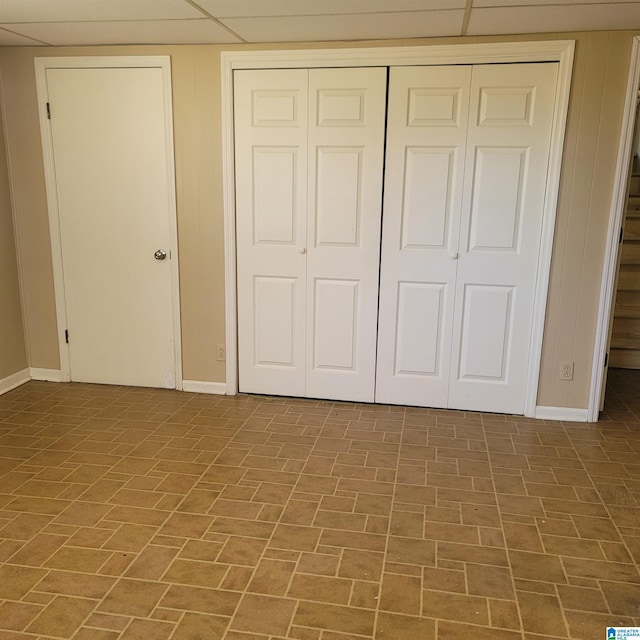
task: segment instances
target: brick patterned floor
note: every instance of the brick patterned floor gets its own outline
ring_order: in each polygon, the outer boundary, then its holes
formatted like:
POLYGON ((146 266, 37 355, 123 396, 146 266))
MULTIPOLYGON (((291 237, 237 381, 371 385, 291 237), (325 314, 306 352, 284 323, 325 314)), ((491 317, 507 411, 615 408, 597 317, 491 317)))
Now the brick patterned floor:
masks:
POLYGON ((276 638, 307 640, 391 639, 398 640, 532 640, 605 638, 605 626, 640 626, 640 372, 612 371, 606 409, 598 425, 529 420, 511 416, 247 396, 221 397, 156 390, 77 384, 28 383, 0 398, 0 640, 60 638, 80 640, 254 640, 276 638))

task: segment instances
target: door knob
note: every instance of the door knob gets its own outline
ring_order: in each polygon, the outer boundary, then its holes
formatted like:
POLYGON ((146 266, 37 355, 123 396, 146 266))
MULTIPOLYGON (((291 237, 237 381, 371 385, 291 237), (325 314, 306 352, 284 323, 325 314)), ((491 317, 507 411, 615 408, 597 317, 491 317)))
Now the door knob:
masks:
POLYGON ((166 251, 162 249, 157 249, 154 254, 154 258, 157 260, 165 260, 167 256, 167 252, 166 251))
POLYGON ((455 260, 458 259, 459 255, 458 252, 450 252, 450 258, 455 260))
POLYGON ((302 247, 298 249, 300 254, 305 254, 306 252, 306 248, 302 247))

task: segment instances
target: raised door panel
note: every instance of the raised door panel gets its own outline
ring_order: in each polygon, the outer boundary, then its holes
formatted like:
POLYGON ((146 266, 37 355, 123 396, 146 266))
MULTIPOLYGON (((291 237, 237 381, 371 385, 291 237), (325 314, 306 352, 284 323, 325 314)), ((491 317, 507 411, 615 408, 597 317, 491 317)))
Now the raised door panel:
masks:
POLYGON ((453 178, 455 174, 456 147, 406 147, 405 158, 401 228, 401 250, 412 250, 444 249, 448 246, 451 220, 453 178), (429 214, 425 216, 425 203, 428 203, 429 214))
POLYGON ((267 147, 253 148, 252 168, 253 176, 253 218, 250 222, 253 233, 252 241, 254 245, 277 244, 292 244, 296 242, 297 232, 296 190, 299 186, 299 178, 297 174, 298 156, 300 152, 299 148, 267 147))
POLYGON ((513 287, 485 285, 466 285, 463 297, 462 321, 459 375, 460 380, 470 380, 504 382, 510 354, 509 349, 511 342, 514 295, 513 287))
POLYGON ((306 396, 369 402, 374 400, 380 232, 385 121, 386 70, 381 68, 359 68, 355 69, 310 69, 309 74, 308 196, 307 251, 307 293, 306 396))
POLYGON ((534 302, 558 64, 553 63, 510 65, 478 65, 473 68, 459 252, 449 396, 449 407, 511 413, 523 413, 534 302))
POLYGON ((356 348, 358 341, 358 328, 357 324, 358 314, 357 303, 359 294, 357 281, 324 279, 319 278, 314 281, 313 346, 313 358, 310 364, 312 369, 354 371, 357 359, 356 348))
POLYGON ((474 183, 475 187, 472 198, 468 248, 468 252, 476 252, 500 250, 518 252, 521 238, 520 230, 525 202, 523 198, 529 153, 529 148, 507 147, 476 147, 474 183))
POLYGON ((258 71, 236 71, 234 77, 234 106, 236 157, 236 205, 239 383, 239 391, 305 396, 306 278, 306 257, 301 251, 305 246, 306 222, 308 70, 262 70, 258 71))
POLYGON ((296 332, 298 328, 295 316, 297 306, 296 299, 299 294, 297 290, 298 282, 296 278, 259 276, 254 276, 254 333, 253 337, 254 349, 254 365, 264 367, 295 368, 295 354, 296 332))
POLYGON ((395 337, 393 371, 394 375, 437 377, 441 375, 442 351, 442 312, 446 304, 444 284, 435 283, 398 282, 398 288, 396 336, 395 337))
POLYGON ((359 240, 361 220, 361 191, 363 160, 363 149, 346 147, 318 147, 316 156, 317 180, 318 187, 315 208, 315 239, 318 247, 356 246, 359 240))
POLYGON ((447 407, 454 291, 456 277, 459 225, 461 212, 465 146, 471 73, 470 66, 446 67, 399 67, 390 70, 380 293, 376 401, 381 402, 440 407, 447 407))

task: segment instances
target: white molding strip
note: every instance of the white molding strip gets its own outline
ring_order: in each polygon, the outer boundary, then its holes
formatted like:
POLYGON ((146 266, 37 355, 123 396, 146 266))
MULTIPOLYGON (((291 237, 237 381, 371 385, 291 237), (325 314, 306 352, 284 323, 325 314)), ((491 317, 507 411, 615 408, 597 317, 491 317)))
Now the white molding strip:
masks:
POLYGON ((30 370, 27 368, 8 376, 0 380, 0 395, 12 390, 31 380, 30 370))
POLYGON ((226 393, 231 396, 238 393, 237 305, 236 234, 235 199, 235 155, 233 105, 233 79, 234 59, 229 59, 229 53, 221 52, 221 107, 223 195, 225 276, 225 339, 226 361, 226 393))
POLYGON ((225 255, 226 371, 226 390, 229 395, 237 393, 238 378, 237 361, 236 247, 233 106, 233 71, 237 69, 385 66, 503 63, 557 61, 559 65, 558 78, 545 201, 540 255, 539 255, 524 408, 524 415, 532 418, 535 414, 540 371, 540 365, 560 176, 575 45, 574 40, 486 43, 392 47, 302 50, 285 50, 221 52, 222 154, 225 255))
POLYGON ((69 382, 69 377, 64 375, 63 371, 59 369, 31 368, 30 371, 30 376, 32 380, 55 382, 69 382))
POLYGON ((561 421, 580 422, 588 422, 588 410, 586 409, 545 406, 537 406, 535 409, 535 418, 540 419, 561 421))
POLYGON ((622 124, 620 136, 613 193, 612 195, 606 246, 602 275, 593 357, 588 407, 588 422, 597 422, 603 391, 603 376, 605 372, 605 358, 609 345, 609 331, 618 270, 618 255, 620 250, 619 235, 622 226, 626 204, 628 181, 636 106, 636 102, 640 80, 640 37, 636 35, 633 39, 622 124))
POLYGON ((532 315, 531 341, 529 345, 528 366, 524 400, 524 415, 532 418, 535 414, 539 384, 545 323, 556 220, 565 135, 570 93, 574 53, 573 43, 564 54, 560 56, 552 127, 542 225, 532 315))
POLYGON ((226 383, 201 381, 183 380, 182 391, 186 392, 219 395, 227 395, 227 387, 226 383))

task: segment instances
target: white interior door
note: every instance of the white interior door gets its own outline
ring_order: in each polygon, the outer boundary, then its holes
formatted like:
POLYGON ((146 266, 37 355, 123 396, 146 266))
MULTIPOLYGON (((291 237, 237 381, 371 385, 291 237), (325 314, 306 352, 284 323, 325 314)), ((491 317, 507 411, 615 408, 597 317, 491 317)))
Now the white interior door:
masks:
POLYGON ((161 68, 49 68, 46 73, 55 169, 55 183, 62 249, 64 288, 69 337, 70 374, 72 380, 79 381, 173 388, 176 383, 176 373, 171 258, 172 228, 175 224, 175 211, 171 205, 172 163, 168 162, 163 76, 161 68), (155 260, 154 252, 159 249, 166 251, 166 260, 155 260))
POLYGON ((457 278, 448 407, 523 414, 538 263, 558 64, 553 62, 536 64, 478 65, 473 68, 457 278))
POLYGON ((523 413, 530 340, 557 71, 557 64, 514 64, 465 67, 391 69, 390 84, 378 351, 377 401, 384 402, 514 413, 523 413))
POLYGON ((374 399, 376 329, 386 78, 386 68, 370 69, 336 69, 240 71, 234 75, 234 116, 235 120, 239 387, 240 391, 367 401, 374 399))
POLYGON ((307 309, 306 396, 368 402, 374 401, 378 295, 385 119, 386 68, 311 69, 309 73, 309 108, 308 157, 309 174, 307 242, 307 309))
POLYGON ((471 66, 447 66, 443 67, 399 67, 390 69, 381 274, 376 398, 377 402, 447 407, 459 229, 460 224, 471 71, 471 66))
POLYGON ((243 392, 305 396, 306 219, 307 188, 308 70, 247 70, 234 73, 234 93, 238 321, 239 389, 243 392))

